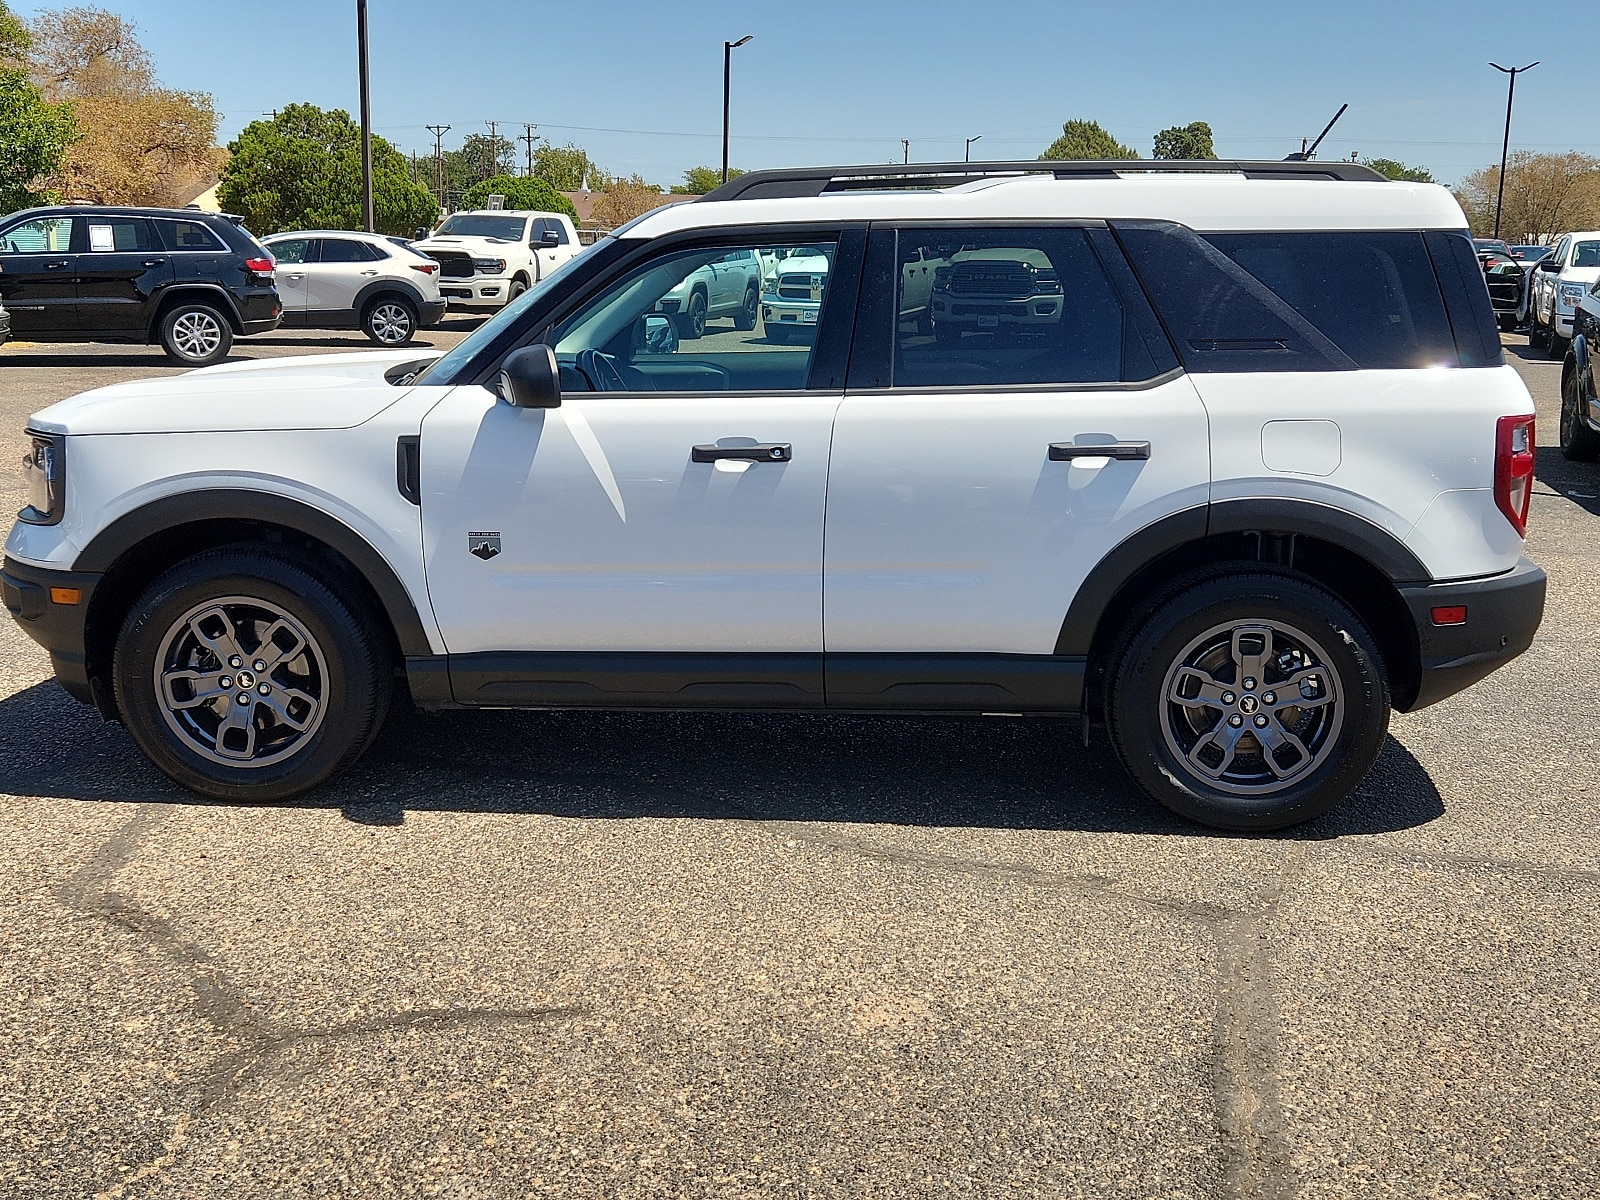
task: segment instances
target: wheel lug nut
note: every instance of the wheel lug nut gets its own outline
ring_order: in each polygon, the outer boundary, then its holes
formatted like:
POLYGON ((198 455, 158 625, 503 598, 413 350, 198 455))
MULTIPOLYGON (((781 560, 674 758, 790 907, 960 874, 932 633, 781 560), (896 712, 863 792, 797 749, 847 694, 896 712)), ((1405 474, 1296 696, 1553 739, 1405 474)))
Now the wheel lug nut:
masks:
POLYGON ((1243 689, 1248 692, 1254 690, 1257 681, 1253 678, 1248 677, 1243 680, 1242 685, 1243 689))
POLYGON ((1254 719, 1255 725, 1260 728, 1265 728, 1268 724, 1268 718, 1264 715, 1257 715, 1254 719))
POLYGON ((234 681, 230 676, 223 676, 219 678, 219 686, 225 690, 232 688, 234 681))
POLYGON ((269 686, 264 683, 259 685, 257 690, 260 695, 265 696, 269 694, 270 690, 269 686))
POLYGON ((1263 704, 1274 705, 1276 702, 1276 696, 1274 692, 1266 692, 1262 697, 1263 704))
POLYGON ((240 693, 237 697, 237 703, 241 705, 248 705, 250 702, 250 697, 248 693, 240 693))
POLYGON ((1224 691, 1221 697, 1223 704, 1232 704, 1236 702, 1236 697, 1234 693, 1230 691, 1224 691))
POLYGON ((230 666, 236 669, 240 668, 243 664, 243 659, 239 656, 235 655, 228 660, 230 666))
POLYGON ((265 671, 266 667, 264 660, 257 659, 253 664, 253 669, 257 672, 265 671))
POLYGON ((1239 715, 1235 714, 1229 718, 1229 724, 1235 728, 1240 727, 1243 723, 1243 718, 1239 715))

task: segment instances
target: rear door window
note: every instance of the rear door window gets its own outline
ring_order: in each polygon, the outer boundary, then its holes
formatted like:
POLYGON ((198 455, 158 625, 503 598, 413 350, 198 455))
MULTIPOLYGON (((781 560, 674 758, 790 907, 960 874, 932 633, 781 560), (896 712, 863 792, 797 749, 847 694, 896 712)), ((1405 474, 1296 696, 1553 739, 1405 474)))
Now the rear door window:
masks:
POLYGON ((321 247, 318 260, 322 263, 356 263, 374 261, 376 256, 368 244, 353 239, 333 238, 323 238, 318 240, 321 247))
POLYGON ((88 252, 93 253, 154 251, 160 249, 148 221, 141 218, 109 217, 91 217, 87 219, 88 234, 87 238, 88 252))

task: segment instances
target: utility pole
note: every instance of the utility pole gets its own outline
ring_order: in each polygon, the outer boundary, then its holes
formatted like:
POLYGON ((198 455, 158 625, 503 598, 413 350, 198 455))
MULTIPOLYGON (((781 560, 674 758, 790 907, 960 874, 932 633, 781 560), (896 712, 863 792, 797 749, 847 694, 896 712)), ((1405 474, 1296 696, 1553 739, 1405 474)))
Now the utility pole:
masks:
POLYGON ((533 154, 532 147, 535 140, 535 132, 537 125, 524 122, 525 133, 518 138, 526 143, 526 175, 530 178, 533 174, 533 154))
POLYGON ((901 138, 903 149, 903 164, 909 164, 909 153, 910 139, 901 138))
POLYGON ((483 167, 484 172, 483 179, 488 180, 493 173, 493 168, 498 167, 498 143, 497 122, 492 120, 485 122, 490 131, 489 143, 483 167))
POLYGON ((729 175, 729 122, 731 79, 731 50, 744 45, 752 40, 753 35, 747 35, 736 41, 725 41, 724 47, 723 129, 721 182, 726 185, 729 175))
POLYGON ((1509 139, 1516 74, 1527 71, 1540 64, 1536 61, 1526 66, 1509 68, 1491 62, 1489 65, 1509 76, 1508 96, 1504 132, 1501 167, 1499 175, 1493 235, 1497 240, 1500 236, 1504 184, 1508 158, 1509 139))
POLYGON ((367 0, 357 0, 361 142, 364 230, 369 233, 374 232, 374 209, 372 179, 370 96, 368 54, 367 0))
POLYGON ((453 127, 446 125, 426 125, 425 128, 435 136, 435 189, 439 197, 442 207, 444 204, 444 194, 442 174, 442 136, 453 127))

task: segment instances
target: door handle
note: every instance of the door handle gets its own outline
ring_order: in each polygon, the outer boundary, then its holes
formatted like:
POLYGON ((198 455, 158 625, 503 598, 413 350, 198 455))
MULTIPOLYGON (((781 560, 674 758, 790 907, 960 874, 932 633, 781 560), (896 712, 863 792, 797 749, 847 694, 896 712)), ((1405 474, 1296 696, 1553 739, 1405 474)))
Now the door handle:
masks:
POLYGON ((1146 460, 1150 459, 1151 443, 1146 441, 1092 445, 1082 445, 1071 443, 1050 443, 1048 456, 1051 461, 1069 461, 1082 458, 1106 458, 1125 461, 1136 460, 1146 460))
POLYGON ((156 258, 143 261, 142 265, 147 268, 153 268, 164 264, 166 260, 162 258, 156 258))
POLYGON ((695 445, 692 449, 692 461, 698 463, 710 463, 722 459, 744 460, 755 462, 786 462, 792 459, 792 444, 762 444, 724 447, 715 445, 695 445))
POLYGON ((303 278, 303 273, 293 273, 285 275, 285 279, 296 281, 303 278))
POLYGON ((379 272, 375 269, 368 269, 360 272, 361 275, 366 276, 376 276, 379 272))
POLYGON ((60 261, 46 262, 44 266, 46 270, 54 270, 66 268, 70 265, 70 260, 58 260, 60 261))

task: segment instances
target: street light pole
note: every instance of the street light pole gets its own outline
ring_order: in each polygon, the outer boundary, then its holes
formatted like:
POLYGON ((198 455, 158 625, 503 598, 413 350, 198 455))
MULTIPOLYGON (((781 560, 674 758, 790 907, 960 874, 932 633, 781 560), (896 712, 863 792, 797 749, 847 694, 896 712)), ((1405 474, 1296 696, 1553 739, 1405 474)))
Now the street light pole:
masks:
POLYGON ((1493 237, 1500 238, 1502 204, 1508 157, 1509 137, 1516 74, 1527 71, 1540 64, 1536 61, 1526 66, 1508 68, 1492 62, 1488 64, 1509 76, 1508 97, 1504 133, 1501 165, 1498 184, 1493 237))
POLYGON ((363 205, 364 228, 366 232, 374 232, 374 213, 372 175, 370 100, 368 52, 367 0, 357 0, 360 109, 363 205))
POLYGON ((970 162, 970 149, 973 142, 980 140, 983 135, 978 135, 966 139, 965 156, 965 161, 970 162))
POLYGON ((731 63, 731 49, 744 45, 752 40, 753 35, 747 35, 737 41, 730 42, 725 41, 724 48, 723 129, 721 183, 727 183, 729 172, 729 122, 731 63))

